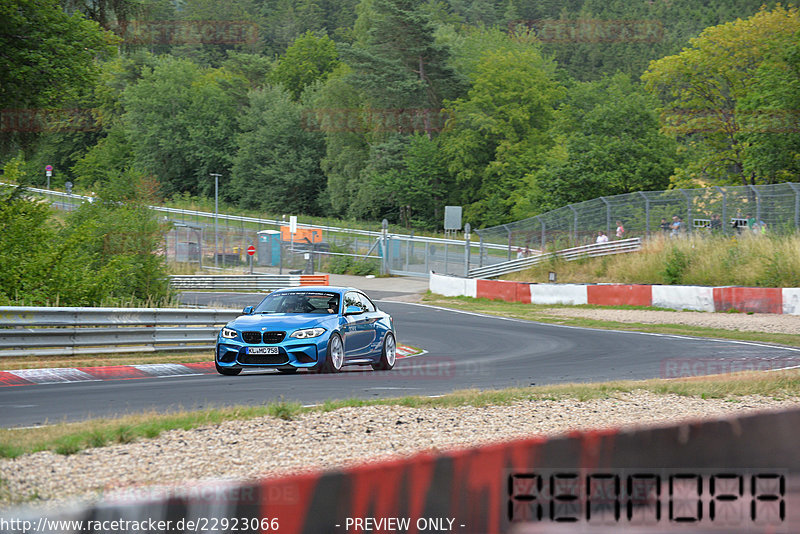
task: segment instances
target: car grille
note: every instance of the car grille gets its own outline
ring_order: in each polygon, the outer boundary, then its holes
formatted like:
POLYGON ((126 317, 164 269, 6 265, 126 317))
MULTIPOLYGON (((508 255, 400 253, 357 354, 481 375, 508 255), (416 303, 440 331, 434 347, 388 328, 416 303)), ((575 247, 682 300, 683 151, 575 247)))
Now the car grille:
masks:
POLYGON ((261 355, 245 354, 239 356, 239 362, 243 364, 280 364, 287 363, 288 359, 286 355, 279 354, 277 355, 261 355))
POLYGON ((285 337, 286 333, 282 331, 267 331, 269 332, 264 332, 263 337, 263 343, 270 344, 279 343, 283 341, 285 337))
POLYGON ((261 343, 261 333, 252 331, 242 331, 242 337, 245 343, 252 344, 256 344, 261 343))

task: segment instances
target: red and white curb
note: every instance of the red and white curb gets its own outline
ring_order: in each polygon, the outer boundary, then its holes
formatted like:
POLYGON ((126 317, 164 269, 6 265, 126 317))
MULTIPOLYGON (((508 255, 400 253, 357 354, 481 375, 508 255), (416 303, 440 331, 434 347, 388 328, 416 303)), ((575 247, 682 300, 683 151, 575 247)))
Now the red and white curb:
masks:
MULTIPOLYGON (((216 374, 214 362, 206 362, 176 364, 172 363, 160 364, 148 364, 93 367, 25 369, 18 370, 0 371, 0 387, 100 381, 123 380, 180 376, 191 376, 211 374, 216 374)), ((396 350, 398 359, 424 354, 423 350, 403 345, 398 345, 396 350)))

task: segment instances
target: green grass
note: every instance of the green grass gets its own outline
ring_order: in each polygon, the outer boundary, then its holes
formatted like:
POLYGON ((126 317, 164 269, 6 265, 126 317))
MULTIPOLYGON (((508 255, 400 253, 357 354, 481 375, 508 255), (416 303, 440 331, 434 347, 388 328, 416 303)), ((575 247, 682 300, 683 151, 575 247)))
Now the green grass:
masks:
POLYGON ((700 236, 679 239, 657 238, 646 240, 640 252, 582 259, 569 262, 557 259, 549 260, 524 271, 508 275, 506 279, 530 282, 548 282, 548 272, 555 271, 560 283, 592 283, 597 282, 720 286, 729 285, 757 287, 800 287, 800 233, 778 236, 763 236, 744 233, 738 237, 700 236))
POLYGON ((0 457, 13 458, 23 454, 46 450, 66 455, 74 454, 84 449, 118 443, 129 443, 138 439, 154 438, 167 431, 175 429, 188 429, 234 420, 243 420, 267 416, 290 422, 308 412, 329 412, 343 408, 383 405, 423 408, 449 408, 463 406, 479 407, 511 404, 515 402, 572 399, 583 401, 615 397, 622 393, 646 391, 656 394, 670 394, 704 398, 725 399, 734 402, 741 396, 758 395, 780 400, 800 398, 800 370, 772 372, 749 372, 726 375, 671 379, 656 379, 640 381, 619 381, 585 384, 567 384, 482 391, 466 390, 435 398, 413 396, 391 399, 357 399, 331 400, 314 407, 302 407, 299 403, 280 402, 262 406, 241 406, 166 414, 148 413, 74 423, 63 423, 35 428, 13 429, 0 429, 0 457))
POLYGON ((629 323, 597 319, 565 317, 550 314, 548 310, 557 308, 620 309, 640 309, 644 310, 677 311, 652 307, 624 306, 596 306, 542 305, 523 303, 512 303, 481 298, 461 297, 444 297, 429 293, 423 298, 422 303, 467 311, 547 323, 592 328, 694 336, 701 337, 777 344, 800 347, 800 335, 790 334, 754 332, 733 330, 678 324, 657 324, 629 323))

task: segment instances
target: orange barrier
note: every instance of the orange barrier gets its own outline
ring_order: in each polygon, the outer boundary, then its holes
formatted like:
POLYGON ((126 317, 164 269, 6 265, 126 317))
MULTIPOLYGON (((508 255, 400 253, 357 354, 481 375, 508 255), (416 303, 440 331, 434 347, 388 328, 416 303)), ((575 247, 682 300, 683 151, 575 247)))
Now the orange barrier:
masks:
POLYGON ((610 285, 591 285, 587 287, 587 298, 588 304, 601 305, 607 306, 616 305, 652 306, 652 286, 648 285, 622 285, 612 284, 610 285))
POLYGON ((522 302, 531 303, 530 285, 528 284, 509 281, 484 280, 480 279, 477 282, 477 298, 488 298, 494 300, 502 300, 508 302, 522 302))
POLYGON ((300 280, 300 285, 302 286, 325 285, 329 285, 329 277, 328 273, 323 275, 301 275, 300 280))
POLYGON ((782 288, 723 287, 713 288, 714 306, 716 312, 732 310, 736 310, 744 312, 767 313, 783 313, 782 288))

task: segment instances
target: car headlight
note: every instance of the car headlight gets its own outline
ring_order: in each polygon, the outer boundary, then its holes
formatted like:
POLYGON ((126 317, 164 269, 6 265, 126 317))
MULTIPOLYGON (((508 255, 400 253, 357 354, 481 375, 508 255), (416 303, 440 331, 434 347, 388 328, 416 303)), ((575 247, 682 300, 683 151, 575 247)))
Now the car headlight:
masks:
POLYGON ((237 331, 230 328, 224 327, 221 331, 221 337, 229 339, 235 339, 238 335, 237 331))
POLYGON ((294 338, 303 339, 317 337, 321 335, 325 332, 325 328, 313 328, 309 329, 304 329, 293 332, 290 337, 294 338))

